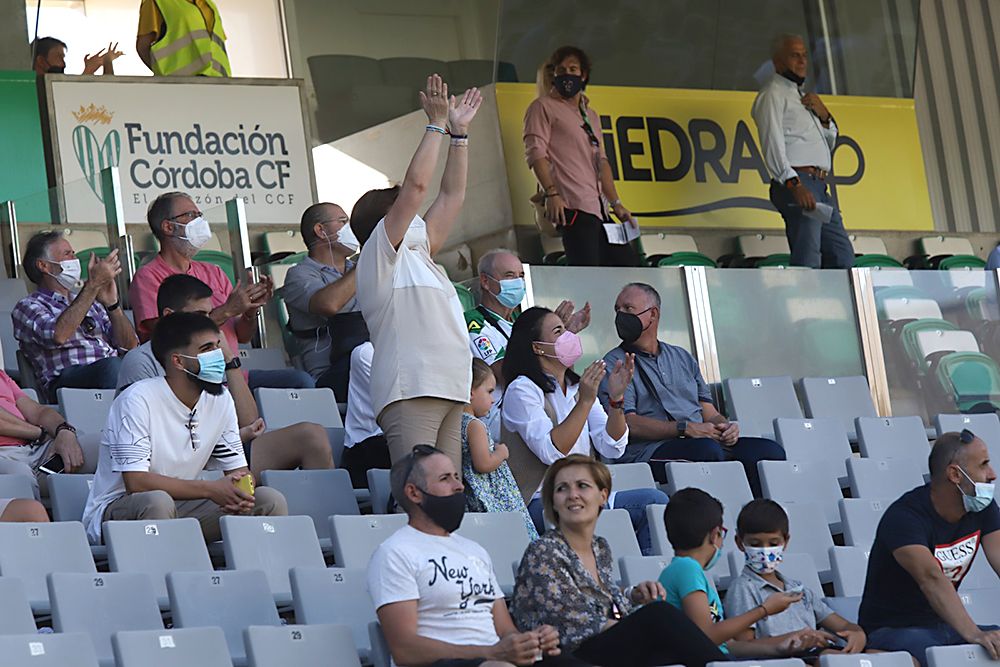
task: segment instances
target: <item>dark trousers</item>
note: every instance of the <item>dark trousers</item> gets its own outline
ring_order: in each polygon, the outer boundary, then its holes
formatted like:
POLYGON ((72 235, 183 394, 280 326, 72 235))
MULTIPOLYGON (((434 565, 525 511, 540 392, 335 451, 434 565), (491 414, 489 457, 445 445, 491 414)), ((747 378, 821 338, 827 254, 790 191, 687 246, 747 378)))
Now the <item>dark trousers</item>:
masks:
POLYGON ((807 216, 802 208, 796 204, 793 194, 786 186, 772 181, 770 189, 770 200, 784 219, 787 239, 790 247, 792 265, 816 268, 851 268, 854 262, 854 249, 844 227, 841 213, 830 196, 825 182, 817 177, 804 172, 799 172, 800 179, 813 195, 817 203, 824 203, 834 207, 831 220, 826 224, 807 216))
POLYGON ((659 483, 667 483, 665 467, 667 461, 681 460, 706 462, 739 461, 744 467, 754 497, 758 498, 763 497, 757 463, 761 460, 786 460, 786 455, 782 447, 773 440, 753 437, 741 437, 733 447, 726 447, 712 438, 680 438, 666 441, 658 445, 652 456, 650 463, 654 476, 659 483))
POLYGON ((348 399, 348 390, 350 371, 350 361, 352 357, 348 354, 331 363, 331 366, 321 375, 316 380, 315 385, 319 388, 330 388, 334 391, 335 397, 338 403, 346 403, 348 399))
MULTIPOLYGON (((532 667, 587 667, 589 664, 570 655, 561 655, 557 656, 546 656, 540 661, 535 662, 532 667)), ((428 667, 477 667, 490 661, 484 658, 477 658, 473 659, 456 659, 438 660, 433 663, 428 667)))
POLYGON ((613 245, 608 242, 603 226, 605 221, 595 215, 577 210, 565 209, 566 224, 563 228, 562 241, 569 266, 613 266, 634 267, 638 265, 638 255, 632 244, 624 245, 613 245))
POLYGON ((629 615, 611 627, 585 640, 573 654, 590 664, 605 667, 654 667, 658 665, 684 665, 688 667, 703 667, 709 662, 728 659, 695 624, 680 610, 665 601, 648 604, 629 615))
MULTIPOLYGON (((872 631, 868 634, 868 648, 886 651, 906 651, 916 658, 922 667, 927 667, 926 649, 935 646, 947 646, 968 643, 949 625, 943 622, 935 626, 923 627, 880 628, 872 631)), ((997 625, 989 626, 979 625, 980 629, 985 631, 998 630, 997 625)))
MULTIPOLYGON (((386 438, 382 435, 376 435, 343 450, 340 467, 347 469, 351 478, 353 488, 358 489, 368 488, 367 470, 372 469, 391 469, 391 463, 386 438)), ((382 513, 382 508, 376 513, 382 513)))

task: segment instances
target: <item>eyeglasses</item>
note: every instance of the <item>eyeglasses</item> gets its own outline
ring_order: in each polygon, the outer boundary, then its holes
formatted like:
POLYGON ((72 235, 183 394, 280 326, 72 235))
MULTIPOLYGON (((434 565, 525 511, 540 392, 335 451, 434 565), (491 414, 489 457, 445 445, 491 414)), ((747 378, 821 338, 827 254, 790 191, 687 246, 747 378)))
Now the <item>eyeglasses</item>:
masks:
POLYGON ((197 449, 200 445, 200 437, 195 430, 199 427, 199 423, 196 417, 197 409, 195 408, 190 412, 188 421, 186 427, 189 432, 191 441, 192 449, 197 449))
POLYGON ((202 212, 198 210, 193 210, 182 213, 176 216, 166 218, 167 220, 184 224, 202 216, 202 212))
POLYGON ((976 437, 977 436, 968 429, 963 429, 960 434, 960 442, 963 444, 971 444, 976 437))

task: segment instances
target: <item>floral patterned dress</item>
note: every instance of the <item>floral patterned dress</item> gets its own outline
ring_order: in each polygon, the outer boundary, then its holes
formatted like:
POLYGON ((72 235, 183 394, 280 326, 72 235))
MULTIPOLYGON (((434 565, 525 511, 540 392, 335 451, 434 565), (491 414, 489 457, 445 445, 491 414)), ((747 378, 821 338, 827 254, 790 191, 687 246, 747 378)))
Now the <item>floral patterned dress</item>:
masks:
MULTIPOLYGON (((462 446, 462 472, 466 496, 466 509, 471 512, 521 512, 531 541, 536 540, 538 535, 506 460, 494 471, 484 474, 478 473, 474 470, 468 442, 467 429, 469 424, 477 418, 467 413, 463 413, 461 426, 462 446)), ((496 449, 492 439, 488 434, 491 453, 496 449)))

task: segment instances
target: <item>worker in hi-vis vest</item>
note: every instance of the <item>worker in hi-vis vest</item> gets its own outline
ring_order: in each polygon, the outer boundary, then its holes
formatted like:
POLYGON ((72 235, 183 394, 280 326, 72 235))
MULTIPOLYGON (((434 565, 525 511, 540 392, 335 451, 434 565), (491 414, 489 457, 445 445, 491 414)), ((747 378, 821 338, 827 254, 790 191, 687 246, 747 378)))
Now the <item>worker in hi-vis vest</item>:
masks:
POLYGON ((227 77, 232 74, 225 44, 226 37, 219 12, 213 0, 141 0, 136 46, 138 55, 156 76, 208 76, 227 77))

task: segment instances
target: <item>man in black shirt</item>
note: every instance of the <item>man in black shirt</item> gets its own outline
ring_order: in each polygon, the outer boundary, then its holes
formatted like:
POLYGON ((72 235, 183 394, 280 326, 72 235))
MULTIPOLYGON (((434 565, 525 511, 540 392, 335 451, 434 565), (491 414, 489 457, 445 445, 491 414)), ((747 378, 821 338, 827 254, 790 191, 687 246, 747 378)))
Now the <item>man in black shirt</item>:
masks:
POLYGON ((892 651, 905 650, 926 666, 925 650, 931 646, 971 643, 982 645, 995 661, 1000 655, 1000 631, 994 626, 977 626, 966 611, 956 591, 981 546, 994 570, 1000 572, 1000 511, 993 499, 995 474, 984 442, 969 431, 959 432, 944 433, 934 444, 929 459, 931 482, 905 493, 889 507, 880 522, 870 556, 859 621, 869 638, 868 648, 892 651))

